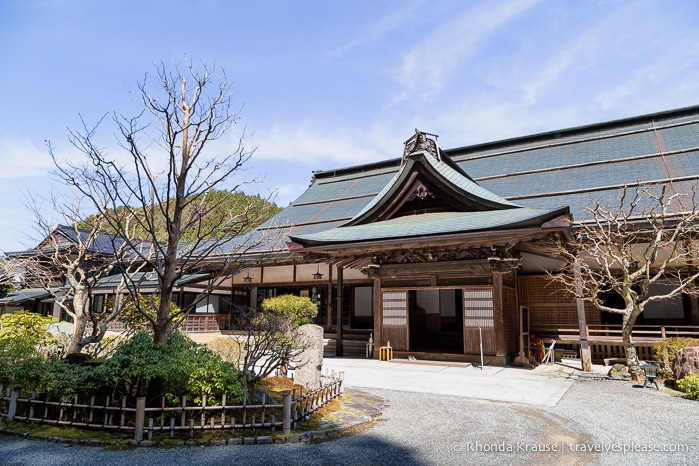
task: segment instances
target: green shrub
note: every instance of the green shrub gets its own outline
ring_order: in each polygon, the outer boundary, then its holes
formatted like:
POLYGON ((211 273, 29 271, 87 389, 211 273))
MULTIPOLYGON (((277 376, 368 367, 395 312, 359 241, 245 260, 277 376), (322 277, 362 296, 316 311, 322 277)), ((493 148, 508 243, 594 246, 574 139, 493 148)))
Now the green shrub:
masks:
POLYGON ((132 396, 144 396, 151 398, 163 393, 171 402, 179 402, 179 398, 183 395, 196 402, 200 401, 203 395, 217 400, 225 393, 231 401, 242 398, 242 384, 239 371, 203 345, 198 345, 182 334, 176 333, 170 336, 167 341, 161 344, 156 344, 151 335, 145 332, 139 332, 128 341, 119 345, 112 357, 107 360, 103 366, 103 376, 112 386, 114 391, 132 396))
POLYGON ((38 385, 46 353, 50 348, 55 347, 55 340, 53 336, 46 328, 55 320, 50 317, 45 317, 29 311, 19 311, 0 316, 0 383, 25 388, 30 390, 38 385))
POLYGON ((24 310, 11 313, 0 315, 0 340, 12 340, 25 339, 31 341, 33 345, 43 348, 57 343, 56 339, 48 330, 48 326, 57 321, 52 317, 46 317, 36 313, 24 310))
POLYGON ((201 347, 195 355, 193 367, 188 380, 187 393, 196 403, 200 403, 203 396, 207 396, 208 404, 220 401, 223 394, 227 394, 227 403, 242 399, 243 391, 242 381, 240 372, 231 364, 222 360, 219 356, 206 348, 201 347))
POLYGON ((100 366, 90 359, 84 364, 74 362, 55 356, 50 356, 42 365, 38 383, 35 387, 38 393, 43 393, 54 399, 58 399, 63 402, 71 402, 76 394, 84 400, 85 396, 104 394, 106 388, 104 375, 100 366))
MULTIPOLYGON (((123 323, 128 332, 132 333, 142 331, 154 332, 152 323, 157 319, 157 310, 160 305, 160 297, 156 294, 145 294, 137 293, 134 295, 129 295, 124 298, 122 305, 122 310, 118 318, 119 322, 123 323)), ((182 324, 185 319, 184 315, 180 313, 180 308, 174 303, 170 303, 170 315, 174 316, 172 320, 172 325, 176 327, 182 324)), ((106 304, 107 310, 111 310, 113 306, 113 299, 109 298, 106 304)))
POLYGON ((29 390, 38 385, 44 361, 44 357, 33 348, 16 341, 4 341, 0 340, 0 384, 22 388, 29 390))
POLYGON ((676 352, 683 348, 694 346, 699 346, 699 339, 680 337, 672 337, 654 344, 653 349, 653 362, 660 366, 660 374, 666 377, 672 377, 673 375, 672 367, 676 358, 676 352))
POLYGON ((266 311, 293 317, 295 325, 301 325, 311 323, 313 319, 318 313, 318 309, 315 303, 308 297, 301 297, 288 294, 266 299, 261 303, 261 307, 266 311))
POLYGON ((219 355, 223 360, 235 364, 240 360, 241 344, 235 337, 219 337, 207 343, 206 346, 215 353, 219 355))
POLYGON ((699 373, 695 373, 681 379, 676 382, 677 387, 682 391, 689 394, 693 399, 699 399, 699 373))

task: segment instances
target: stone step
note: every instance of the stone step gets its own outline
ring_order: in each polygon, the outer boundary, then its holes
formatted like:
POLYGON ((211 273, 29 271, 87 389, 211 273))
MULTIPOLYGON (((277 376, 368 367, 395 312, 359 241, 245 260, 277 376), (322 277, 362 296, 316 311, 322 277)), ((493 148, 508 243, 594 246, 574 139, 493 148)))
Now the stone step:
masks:
MULTIPOLYGON (((366 341, 358 340, 343 340, 343 355, 348 356, 366 356, 366 341)), ((336 356, 336 339, 332 338, 324 338, 324 356, 336 356)))

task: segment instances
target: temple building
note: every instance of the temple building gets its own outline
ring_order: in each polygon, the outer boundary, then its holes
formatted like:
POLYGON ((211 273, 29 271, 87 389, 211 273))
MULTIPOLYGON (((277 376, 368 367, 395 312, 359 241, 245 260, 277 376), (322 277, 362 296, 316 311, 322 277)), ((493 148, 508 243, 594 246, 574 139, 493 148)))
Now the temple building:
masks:
MULTIPOLYGON (((255 305, 268 296, 289 293, 311 297, 319 307, 318 321, 338 355, 363 347, 371 333, 376 347, 390 345, 398 357, 477 361, 482 350, 490 364, 508 364, 526 347, 528 334, 558 339, 561 346, 575 349, 580 320, 574 296, 549 280, 546 271, 555 271, 561 264, 545 245, 552 236, 574 234, 575 225, 588 220, 583 209, 594 200, 615 206, 623 190, 639 183, 671 185, 673 190, 690 192, 699 179, 699 105, 671 111, 453 149, 439 149, 436 135, 418 131, 405 142, 401 157, 364 165, 314 172, 308 191, 254 233, 285 236, 283 242, 249 257, 251 267, 231 280, 234 301, 255 305)), ((696 298, 680 298, 646 310, 637 324, 648 338, 636 338, 640 357, 648 356, 653 341, 699 324, 699 309, 696 298)), ((604 313, 585 303, 585 317, 594 359, 623 354, 618 333, 620 315, 604 313)))
MULTIPOLYGON (((183 325, 186 332, 234 332, 231 323, 236 306, 258 306, 265 298, 286 294, 310 297, 318 308, 316 323, 324 328, 329 354, 363 354, 370 337, 376 349, 390 345, 396 357, 439 360, 478 361, 482 353, 487 363, 504 365, 529 355, 529 338, 533 333, 547 341, 557 339, 560 349, 578 350, 582 328, 588 333, 593 361, 622 355, 619 314, 603 312, 587 303, 581 308, 574 295, 548 277, 563 264, 551 251, 550 239, 574 237, 577 227, 592 220, 584 209, 594 202, 615 207, 625 189, 636 185, 665 186, 674 192, 691 192, 699 180, 699 106, 446 150, 439 147, 436 135, 416 130, 392 158, 369 164, 314 172, 308 189, 284 210, 246 236, 232 239, 229 246, 246 252, 235 259, 242 265, 241 272, 218 282, 214 292, 198 303, 183 325), (244 242, 263 246, 251 248, 237 247, 244 242)), ((696 297, 684 296, 648 307, 634 326, 639 332, 635 342, 641 358, 649 358, 653 342, 674 335, 699 336, 699 303, 696 297)), ((56 315, 55 307, 42 290, 25 289, 0 298, 3 313, 23 308, 56 315)), ((191 275, 178 282, 174 301, 182 305, 191 304, 206 286, 205 275, 191 275)), ((114 287, 107 278, 96 290, 91 305, 98 306, 114 287)), ((208 258, 212 268, 231 252, 223 248, 208 258)), ((71 233, 57 230, 69 243, 71 233)))

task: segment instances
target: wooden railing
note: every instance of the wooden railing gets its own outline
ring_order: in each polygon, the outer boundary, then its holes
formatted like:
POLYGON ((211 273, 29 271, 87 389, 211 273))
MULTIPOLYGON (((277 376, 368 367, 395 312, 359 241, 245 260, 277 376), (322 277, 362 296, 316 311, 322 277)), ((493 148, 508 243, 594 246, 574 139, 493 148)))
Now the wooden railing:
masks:
MULTIPOLYGON (((679 337, 699 338, 699 326, 675 325, 635 325, 632 332, 632 337, 639 340, 658 341, 666 338, 679 337)), ((555 338, 563 340, 570 338, 579 339, 580 331, 579 327, 562 327, 555 325, 537 325, 532 327, 531 333, 541 337, 546 337, 555 338)), ((617 325, 595 324, 596 325, 587 325, 588 340, 610 341, 615 340, 621 341, 622 335, 621 325, 617 325)))
MULTIPOLYGON (((621 325, 614 325, 596 324, 587 326, 589 348, 593 362, 606 363, 612 361, 616 358, 622 359, 626 358, 625 348, 622 342, 621 325)), ((699 326, 671 325, 635 325, 632 334, 637 355, 641 359, 647 361, 653 359, 653 344, 666 338, 677 337, 699 338, 699 326)), ((561 327, 553 325, 537 325, 532 327, 531 332, 546 341, 550 339, 557 339, 557 348, 566 348, 578 352, 580 348, 580 328, 568 327, 561 327)))
POLYGON ((230 314, 189 314, 181 328, 185 332, 212 332, 230 329, 230 314))
POLYGON ((282 404, 267 404, 264 399, 261 403, 249 404, 245 397, 242 405, 227 405, 225 394, 219 405, 207 405, 206 395, 200 404, 190 404, 184 396, 179 406, 167 406, 163 396, 160 406, 147 406, 145 397, 133 398, 122 397, 116 401, 107 396, 103 403, 97 403, 95 397, 91 397, 89 402, 80 403, 77 396, 70 402, 63 402, 33 393, 27 398, 20 398, 20 390, 0 385, 0 415, 10 423, 17 421, 112 431, 131 432, 135 441, 151 440, 155 432, 166 433, 173 439, 176 432, 184 432, 193 437, 195 431, 214 430, 233 432, 239 429, 255 429, 264 428, 272 430, 280 429, 282 433, 288 434, 293 424, 308 418, 311 414, 343 394, 343 378, 341 372, 338 376, 334 374, 322 376, 322 386, 315 390, 284 392, 282 404))
MULTIPOLYGON (((229 314, 189 314, 181 327, 182 331, 191 333, 204 332, 213 332, 231 329, 231 319, 229 314)), ((109 331, 120 332, 125 330, 124 324, 120 322, 113 322, 109 324, 109 331)))

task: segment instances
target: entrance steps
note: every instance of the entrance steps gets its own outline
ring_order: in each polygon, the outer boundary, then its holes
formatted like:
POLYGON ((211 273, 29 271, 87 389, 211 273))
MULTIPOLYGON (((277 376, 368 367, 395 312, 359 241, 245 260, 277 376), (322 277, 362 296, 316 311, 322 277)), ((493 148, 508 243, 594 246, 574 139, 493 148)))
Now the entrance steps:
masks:
MULTIPOLYGON (((343 339, 343 355, 345 356, 366 357, 366 347, 367 341, 363 340, 351 340, 343 339)), ((329 357, 336 356, 336 338, 324 338, 324 356, 329 357)))

